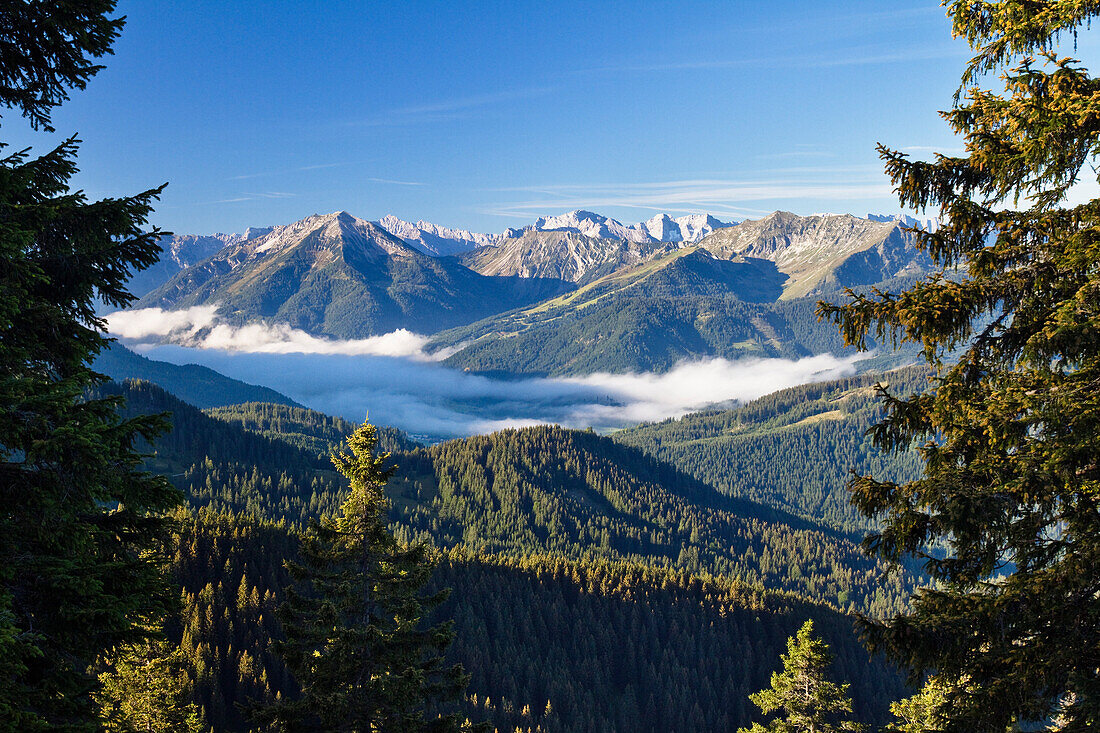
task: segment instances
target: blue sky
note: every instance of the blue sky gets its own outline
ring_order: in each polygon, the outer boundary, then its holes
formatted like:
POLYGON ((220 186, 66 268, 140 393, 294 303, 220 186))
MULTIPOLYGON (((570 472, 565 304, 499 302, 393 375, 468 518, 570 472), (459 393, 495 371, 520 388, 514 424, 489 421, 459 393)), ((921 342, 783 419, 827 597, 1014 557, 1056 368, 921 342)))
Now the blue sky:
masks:
MULTIPOLYGON (((898 210, 874 150, 876 140, 921 155, 958 146, 936 111, 949 105, 969 49, 951 36, 949 23, 937 2, 556 2, 314 2, 121 1, 129 22, 105 70, 54 115, 59 134, 79 133, 83 140, 77 184, 93 196, 121 195, 169 182, 153 222, 180 233, 231 231, 342 209, 371 220, 390 214, 482 231, 497 231, 575 208, 589 208, 632 223, 656 214, 709 211, 722 218, 752 218, 779 208, 802 213, 898 210)), ((46 146, 53 140, 4 112, 3 138, 17 146, 46 146)))

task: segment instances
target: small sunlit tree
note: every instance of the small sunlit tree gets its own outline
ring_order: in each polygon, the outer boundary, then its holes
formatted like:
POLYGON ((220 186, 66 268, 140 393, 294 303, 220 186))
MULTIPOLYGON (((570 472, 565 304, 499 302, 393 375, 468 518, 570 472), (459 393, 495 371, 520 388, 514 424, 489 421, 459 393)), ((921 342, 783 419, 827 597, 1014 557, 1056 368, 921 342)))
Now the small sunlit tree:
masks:
POLYGON ((839 684, 828 679, 827 670, 831 657, 827 644, 814 635, 813 621, 808 619, 795 636, 787 641, 787 654, 781 656, 783 670, 772 674, 770 686, 748 697, 766 715, 776 715, 766 724, 754 723, 750 729, 740 729, 737 733, 838 733, 842 731, 864 731, 864 726, 850 719, 852 704, 847 683, 839 684))

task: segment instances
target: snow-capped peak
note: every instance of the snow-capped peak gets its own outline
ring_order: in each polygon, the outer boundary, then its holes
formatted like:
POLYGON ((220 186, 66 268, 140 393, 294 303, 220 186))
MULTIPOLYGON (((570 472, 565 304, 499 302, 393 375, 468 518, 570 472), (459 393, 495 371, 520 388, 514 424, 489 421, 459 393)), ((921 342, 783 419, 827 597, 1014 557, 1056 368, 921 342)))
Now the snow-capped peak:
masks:
POLYGON ((420 219, 414 224, 392 215, 388 215, 377 221, 378 225, 395 236, 401 238, 408 244, 427 254, 435 256, 443 256, 471 250, 477 247, 492 244, 500 238, 494 235, 472 232, 465 230, 442 227, 420 219))
POLYGON ((879 222, 886 222, 895 221, 906 227, 922 229, 931 232, 935 232, 939 227, 940 222, 938 218, 917 219, 909 215, 901 214, 871 214, 866 215, 868 220, 879 222))
POLYGON ((673 243, 697 241, 719 228, 729 225, 705 214, 689 215, 673 219, 667 214, 660 214, 644 222, 628 225, 613 219, 586 210, 578 210, 557 216, 541 217, 531 226, 522 230, 507 230, 505 237, 519 236, 524 231, 573 231, 592 238, 617 239, 639 243, 668 242, 673 243))

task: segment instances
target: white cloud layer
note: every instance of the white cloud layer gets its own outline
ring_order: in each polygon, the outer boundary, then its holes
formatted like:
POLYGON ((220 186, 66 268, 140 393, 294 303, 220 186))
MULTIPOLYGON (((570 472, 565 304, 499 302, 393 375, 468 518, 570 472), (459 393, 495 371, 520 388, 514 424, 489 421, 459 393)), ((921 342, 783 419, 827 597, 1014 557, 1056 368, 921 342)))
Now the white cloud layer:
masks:
POLYGON ((220 322, 216 314, 217 305, 205 305, 175 311, 152 308, 116 312, 107 316, 109 333, 131 342, 175 343, 201 349, 210 349, 249 353, 289 354, 294 353, 393 356, 428 360, 446 358, 448 353, 427 354, 424 350, 428 338, 402 328, 387 334, 362 339, 338 340, 318 337, 285 324, 272 325, 257 323, 235 326, 220 322))
POLYGON ((405 330, 365 339, 341 341, 316 337, 285 325, 253 324, 237 327, 218 322, 215 306, 201 306, 179 311, 151 309, 118 312, 108 316, 110 332, 150 357, 180 364, 199 363, 242 381, 268 386, 312 408, 360 422, 368 415, 375 424, 396 426, 418 436, 441 439, 546 423, 603 430, 674 417, 716 405, 730 405, 795 385, 838 378, 853 373, 856 356, 842 358, 826 354, 796 360, 774 359, 727 360, 718 358, 682 363, 666 373, 594 374, 580 377, 499 379, 454 370, 435 362, 449 354, 423 350, 428 338, 405 330))

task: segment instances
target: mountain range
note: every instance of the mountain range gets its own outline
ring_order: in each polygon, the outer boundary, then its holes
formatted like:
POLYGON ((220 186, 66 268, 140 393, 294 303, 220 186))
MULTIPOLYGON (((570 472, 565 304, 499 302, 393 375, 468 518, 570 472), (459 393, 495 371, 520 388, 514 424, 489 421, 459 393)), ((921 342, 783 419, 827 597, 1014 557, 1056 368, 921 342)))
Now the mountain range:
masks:
MULTIPOLYGON (((703 213, 673 218, 664 213, 644 222, 628 225, 592 212, 578 210, 557 216, 539 218, 533 225, 519 229, 508 229, 499 234, 480 233, 437 225, 423 220, 412 223, 389 214, 372 223, 425 254, 436 257, 460 254, 521 237, 530 231, 552 231, 571 232, 594 238, 618 239, 638 243, 671 242, 696 242, 717 229, 733 225, 703 213)), ((130 284, 133 292, 143 296, 180 271, 214 255, 223 248, 266 235, 277 227, 248 228, 244 233, 200 235, 167 235, 161 238, 163 253, 160 262, 132 278, 130 284)))
POLYGON ((775 214, 730 225, 707 216, 659 217, 629 226, 591 212, 575 211, 494 236, 387 217, 372 223, 343 212, 312 216, 289 225, 250 230, 242 235, 173 238, 165 244, 174 273, 141 299, 137 306, 175 309, 216 303, 223 322, 286 324, 313 334, 338 338, 362 338, 404 329, 434 336, 432 346, 450 350, 449 363, 471 370, 554 374, 665 369, 685 358, 764 356, 794 357, 844 349, 832 326, 818 324, 813 310, 818 298, 837 297, 842 289, 908 282, 932 270, 932 262, 917 246, 912 227, 934 227, 905 217, 775 214))
POLYGON ((429 257, 378 225, 339 211, 333 214, 312 216, 289 225, 275 227, 256 237, 232 242, 216 254, 180 272, 141 299, 137 307, 183 308, 206 303, 220 303, 220 313, 228 322, 240 324, 256 320, 284 323, 311 333, 346 338, 358 338, 404 329, 429 333, 528 304, 562 292, 563 282, 541 278, 485 277, 450 258, 429 257))

